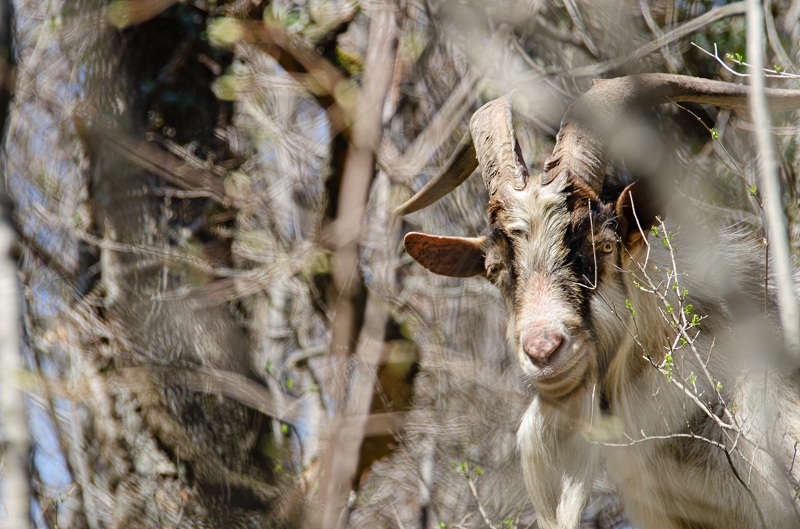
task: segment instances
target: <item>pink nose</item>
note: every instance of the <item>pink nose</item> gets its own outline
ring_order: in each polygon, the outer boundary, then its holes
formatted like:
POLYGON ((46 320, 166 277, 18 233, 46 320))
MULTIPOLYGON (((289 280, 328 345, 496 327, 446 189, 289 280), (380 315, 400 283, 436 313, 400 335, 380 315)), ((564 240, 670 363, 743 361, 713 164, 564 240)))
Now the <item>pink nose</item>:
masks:
POLYGON ((566 340, 564 334, 555 328, 538 326, 534 325, 524 333, 523 349, 532 362, 538 367, 546 367, 554 358, 554 354, 566 340))

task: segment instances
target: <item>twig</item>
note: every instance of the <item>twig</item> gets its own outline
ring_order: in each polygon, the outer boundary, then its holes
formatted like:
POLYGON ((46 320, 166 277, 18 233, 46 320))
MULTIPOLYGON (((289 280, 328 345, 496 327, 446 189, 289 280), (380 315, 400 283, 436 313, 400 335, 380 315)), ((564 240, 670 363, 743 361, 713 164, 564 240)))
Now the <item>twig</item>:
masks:
POLYGON ((103 126, 97 123, 88 124, 76 115, 73 119, 78 133, 91 151, 98 152, 105 148, 109 148, 136 165, 155 174, 181 189, 203 194, 222 204, 230 203, 225 191, 223 181, 226 171, 220 167, 200 168, 189 159, 182 159, 158 147, 150 142, 139 140, 121 130, 103 126))
POLYGON ((775 54, 784 64, 783 66, 794 69, 792 60, 789 57, 782 45, 775 26, 775 21, 772 15, 772 0, 765 0, 764 12, 767 31, 767 35, 770 46, 775 54))
POLYGON ((392 149, 385 144, 390 140, 385 139, 379 153, 378 162, 381 167, 394 181, 407 184, 409 180, 417 175, 429 161, 431 157, 453 134, 463 117, 472 106, 474 98, 474 88, 479 78, 477 74, 470 71, 459 83, 426 128, 416 138, 401 156, 395 157, 390 154, 392 149))
POLYGON ((273 57, 286 72, 307 87, 311 95, 326 109, 331 126, 333 136, 349 128, 352 120, 348 112, 355 109, 355 104, 359 99, 358 90, 340 70, 318 53, 299 37, 290 33, 274 22, 261 22, 221 18, 208 27, 209 37, 218 45, 232 47, 241 41, 254 44, 273 57))
POLYGON ((261 413, 276 418, 289 425, 296 426, 301 422, 302 404, 299 400, 286 404, 275 399, 263 385, 235 372, 217 370, 200 367, 190 368, 150 366, 146 367, 127 367, 107 376, 107 382, 113 392, 127 390, 135 392, 155 381, 164 386, 172 384, 194 391, 225 396, 261 413))
POLYGON ((564 6, 578 33, 586 49, 595 57, 599 57, 600 55, 598 48, 592 39, 587 27, 584 23, 577 4, 574 0, 564 0, 564 6))
POLYGON ((494 525, 491 521, 481 501, 477 491, 475 483, 471 475, 466 475, 467 483, 470 491, 473 497, 476 501, 478 509, 484 522, 490 529, 494 529, 494 525))
POLYGON ((153 18, 178 1, 176 0, 117 0, 110 3, 106 9, 106 15, 110 23, 117 28, 121 29, 142 23, 153 18))
POLYGON ((677 27, 631 53, 622 57, 594 65, 577 68, 566 72, 560 69, 548 70, 548 73, 573 77, 590 77, 599 75, 633 62, 671 43, 691 34, 712 23, 723 18, 743 14, 746 9, 745 2, 741 1, 718 7, 677 27))
MULTIPOLYGON (((729 67, 719 55, 716 44, 714 44, 714 53, 710 52, 693 42, 690 44, 702 52, 712 57, 728 72, 736 76, 746 78, 752 74, 739 72, 729 67)), ((770 78, 793 79, 800 79, 800 75, 763 67, 760 69, 764 74, 764 76, 770 78)), ((726 54, 726 58, 735 64, 752 69, 752 65, 730 54, 726 54)))
MULTIPOLYGON (((639 7, 645 22, 653 35, 657 38, 660 38, 665 34, 657 25, 651 14, 649 6, 646 0, 639 0, 639 7)), ((661 49, 661 53, 669 69, 672 73, 676 73, 682 66, 683 62, 680 58, 677 58, 670 53, 665 47, 661 49)))

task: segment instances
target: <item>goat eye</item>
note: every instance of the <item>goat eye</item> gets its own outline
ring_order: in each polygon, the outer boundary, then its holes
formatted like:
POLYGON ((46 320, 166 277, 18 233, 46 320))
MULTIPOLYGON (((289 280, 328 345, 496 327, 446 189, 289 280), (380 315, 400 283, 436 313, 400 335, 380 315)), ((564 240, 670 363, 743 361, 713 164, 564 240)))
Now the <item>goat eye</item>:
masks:
POLYGON ((605 254, 609 254, 612 253, 614 247, 613 243, 609 241, 606 241, 599 244, 598 249, 601 253, 605 254))
POLYGON ((490 278, 496 278, 502 270, 502 268, 501 264, 497 263, 493 263, 487 266, 487 276, 490 278))

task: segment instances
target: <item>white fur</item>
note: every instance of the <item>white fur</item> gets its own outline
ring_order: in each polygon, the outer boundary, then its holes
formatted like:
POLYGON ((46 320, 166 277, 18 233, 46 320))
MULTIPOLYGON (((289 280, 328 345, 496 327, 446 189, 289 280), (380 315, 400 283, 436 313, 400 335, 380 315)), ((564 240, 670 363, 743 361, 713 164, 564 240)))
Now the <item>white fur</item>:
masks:
MULTIPOLYGON (((539 527, 566 529, 577 527, 592 482, 604 462, 609 476, 617 485, 630 518, 641 529, 718 529, 759 527, 780 528, 800 527, 794 488, 800 476, 800 453, 792 469, 795 445, 800 438, 800 401, 794 377, 796 366, 780 366, 767 354, 771 324, 763 320, 733 321, 728 289, 756 289, 758 259, 747 262, 743 256, 764 255, 738 234, 721 234, 714 251, 688 245, 680 254, 691 257, 678 263, 679 278, 693 312, 705 317, 699 327, 690 328, 700 359, 686 347, 673 352, 672 380, 645 359, 661 365, 677 331, 664 319, 665 302, 634 285, 645 281, 630 257, 622 257, 623 270, 612 270, 601 278, 591 304, 592 327, 588 330, 559 295, 568 279, 559 265, 566 251, 561 243, 567 220, 560 195, 531 185, 519 202, 508 201, 521 283, 527 291, 510 302, 508 337, 524 370, 539 391, 522 419, 517 437, 526 484, 539 517, 539 527), (573 370, 582 376, 557 378, 560 385, 583 384, 563 400, 548 395, 550 373, 532 366, 519 345, 520 329, 543 318, 566 329, 570 345, 552 371, 573 370), (717 400, 718 384, 729 411, 735 409, 736 429, 724 430, 701 407, 729 422, 717 400), (598 401, 603 390, 609 397, 611 415, 601 414, 598 401), (710 443, 723 445, 746 487, 737 479, 724 450, 710 443), (681 383, 696 401, 674 383, 681 383), (636 310, 632 317, 625 300, 636 310), (689 439, 690 434, 706 441, 689 439)), ((661 271, 673 268, 671 256, 656 239, 651 248, 647 272, 655 278, 654 263, 661 271)), ((674 291, 668 291, 668 301, 677 311, 680 303, 674 291)))

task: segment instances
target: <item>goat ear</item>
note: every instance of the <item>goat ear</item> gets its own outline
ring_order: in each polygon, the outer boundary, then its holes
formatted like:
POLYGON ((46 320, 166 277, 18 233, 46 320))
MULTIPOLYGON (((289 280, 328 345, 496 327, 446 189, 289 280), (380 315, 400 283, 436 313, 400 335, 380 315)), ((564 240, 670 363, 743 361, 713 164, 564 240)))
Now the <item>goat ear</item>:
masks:
POLYGON ((643 242, 642 233, 646 237, 651 227, 656 224, 659 211, 659 201, 654 197, 651 189, 645 184, 640 181, 636 181, 625 188, 617 200, 615 208, 619 224, 620 234, 625 245, 631 250, 643 242))
POLYGON ((404 237, 404 245, 406 252, 420 264, 431 272, 441 275, 453 277, 468 277, 485 273, 484 260, 484 249, 486 240, 484 236, 471 238, 463 237, 447 237, 411 232, 404 237))

